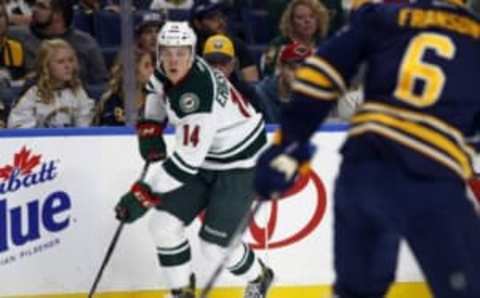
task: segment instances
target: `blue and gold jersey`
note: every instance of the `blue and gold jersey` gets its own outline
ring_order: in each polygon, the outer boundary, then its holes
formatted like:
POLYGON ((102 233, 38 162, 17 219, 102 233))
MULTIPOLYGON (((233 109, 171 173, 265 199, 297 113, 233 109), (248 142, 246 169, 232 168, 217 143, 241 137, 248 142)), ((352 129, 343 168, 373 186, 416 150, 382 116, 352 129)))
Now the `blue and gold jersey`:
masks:
POLYGON ((295 106, 290 107, 282 121, 282 132, 291 139, 301 140, 308 137, 325 117, 332 104, 348 87, 350 81, 362 63, 366 63, 367 67, 364 86, 365 102, 360 110, 352 117, 349 135, 350 140, 367 136, 373 136, 400 149, 404 159, 411 164, 426 158, 466 179, 472 176, 471 160, 475 149, 465 141, 465 136, 473 134, 477 130, 476 122, 480 109, 480 21, 462 5, 443 1, 423 0, 419 3, 400 5, 365 4, 353 14, 350 23, 320 47, 314 56, 309 58, 297 72, 293 86, 295 97, 295 106), (302 115, 302 124, 294 124, 293 118, 302 115))

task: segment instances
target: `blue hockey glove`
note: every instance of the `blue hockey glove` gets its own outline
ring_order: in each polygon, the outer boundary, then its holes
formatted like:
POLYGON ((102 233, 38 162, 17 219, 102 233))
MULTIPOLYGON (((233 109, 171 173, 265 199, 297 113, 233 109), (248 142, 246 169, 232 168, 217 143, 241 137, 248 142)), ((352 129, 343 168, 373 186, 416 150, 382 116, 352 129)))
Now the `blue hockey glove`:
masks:
POLYGON ((142 120, 137 123, 137 133, 139 145, 139 150, 142 157, 145 161, 149 162, 153 162, 165 159, 167 152, 166 144, 163 139, 163 131, 166 124, 152 120, 142 120))
POLYGON ((151 188, 146 184, 142 182, 137 182, 132 186, 131 190, 121 197, 119 202, 115 208, 116 218, 121 221, 127 223, 131 223, 141 217, 147 212, 150 207, 156 206, 162 202, 158 194, 152 192, 151 188))
POLYGON ((283 193, 293 186, 299 174, 303 175, 309 172, 309 162, 315 151, 315 147, 308 143, 304 144, 292 143, 287 146, 281 145, 273 145, 266 150, 260 157, 257 163, 255 179, 255 187, 260 200, 265 200, 276 199, 283 193))

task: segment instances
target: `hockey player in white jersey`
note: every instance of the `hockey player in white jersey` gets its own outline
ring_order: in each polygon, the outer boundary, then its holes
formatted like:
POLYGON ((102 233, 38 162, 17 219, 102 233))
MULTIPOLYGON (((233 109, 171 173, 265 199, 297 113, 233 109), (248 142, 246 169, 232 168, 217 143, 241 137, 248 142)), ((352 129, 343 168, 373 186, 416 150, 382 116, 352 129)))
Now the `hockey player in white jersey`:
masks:
MULTIPOLYGON (((205 216, 199 233, 202 254, 214 264, 218 264, 223 257, 232 235, 251 206, 253 199, 253 174, 257 156, 266 142, 266 136, 263 117, 232 86, 221 73, 210 68, 204 60, 195 55, 196 35, 186 22, 167 22, 159 33, 157 43, 158 64, 155 72, 147 86, 146 120, 138 126, 141 154, 147 161, 160 159, 165 153, 162 132, 167 122, 175 127, 175 144, 173 152, 165 159, 151 164, 143 181, 137 181, 128 193, 121 198, 116 208, 117 218, 127 223, 132 222, 141 217, 150 208, 154 209, 148 224, 156 246, 159 261, 170 288, 172 297, 195 298, 194 276, 192 272, 190 246, 184 230, 204 210, 205 216)), ((264 298, 273 279, 273 271, 262 263, 247 244, 241 244, 231 254, 227 267, 230 272, 248 281, 245 297, 264 298)))

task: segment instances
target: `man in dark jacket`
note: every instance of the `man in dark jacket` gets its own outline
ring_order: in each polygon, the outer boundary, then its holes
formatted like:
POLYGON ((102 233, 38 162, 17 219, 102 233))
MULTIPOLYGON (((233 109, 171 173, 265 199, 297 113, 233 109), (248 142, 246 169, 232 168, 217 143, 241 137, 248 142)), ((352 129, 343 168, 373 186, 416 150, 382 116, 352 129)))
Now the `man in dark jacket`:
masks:
POLYGON ((80 77, 85 83, 94 84, 105 82, 108 77, 108 73, 104 59, 97 43, 93 37, 86 33, 72 28, 73 14, 73 4, 68 0, 37 0, 33 7, 32 20, 30 27, 26 28, 16 28, 10 33, 25 45, 25 59, 27 71, 33 70, 37 52, 41 42, 45 39, 57 38, 61 38, 69 42, 75 50, 79 60, 80 72, 80 77))

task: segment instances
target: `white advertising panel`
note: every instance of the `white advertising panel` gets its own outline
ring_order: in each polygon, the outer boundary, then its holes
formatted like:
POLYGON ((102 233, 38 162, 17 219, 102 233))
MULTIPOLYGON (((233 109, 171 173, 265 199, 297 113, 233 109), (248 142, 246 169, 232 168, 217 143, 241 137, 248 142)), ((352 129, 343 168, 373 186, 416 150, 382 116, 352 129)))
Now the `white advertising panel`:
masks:
MULTIPOLYGON (((0 159, 0 296, 88 292, 118 223, 114 216, 113 209, 119 198, 140 175, 143 163, 137 151, 136 137, 132 134, 57 136, 13 136, 2 138, 2 152, 0 159)), ((291 193, 276 202, 265 203, 244 237, 275 270, 277 275, 277 285, 306 285, 329 284, 333 281, 332 258, 332 188, 340 160, 337 149, 345 137, 345 131, 335 132, 318 132, 313 140, 319 149, 313 162, 315 171, 308 179, 301 181, 291 193)), ((98 291, 115 291, 165 288, 163 276, 159 268, 154 245, 147 230, 148 212, 145 217, 125 227, 99 287, 98 291)), ((198 283, 201 288, 215 264, 206 263, 200 254, 196 234, 199 224, 198 220, 188 231, 191 237, 195 271, 202 272, 198 277, 198 283)), ((421 281, 422 277, 411 256, 407 250, 403 250, 398 275, 401 281, 421 281)), ((218 284, 224 286, 244 284, 228 274, 223 274, 218 284)), ((167 143, 173 143, 173 135, 167 135, 167 143)))

